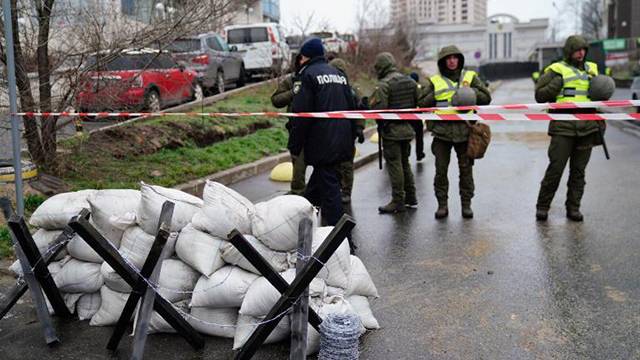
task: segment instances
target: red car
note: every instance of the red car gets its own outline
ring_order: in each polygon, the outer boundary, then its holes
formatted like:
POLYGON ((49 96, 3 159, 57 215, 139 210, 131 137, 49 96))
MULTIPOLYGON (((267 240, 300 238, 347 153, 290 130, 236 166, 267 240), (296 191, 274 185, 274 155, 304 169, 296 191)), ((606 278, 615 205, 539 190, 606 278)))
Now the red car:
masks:
POLYGON ((202 90, 197 81, 197 73, 178 65, 168 53, 150 49, 124 51, 118 54, 98 54, 90 56, 86 65, 87 72, 76 98, 77 109, 81 112, 90 112, 131 110, 135 111, 144 110, 155 112, 167 106, 177 104, 196 99, 202 95, 202 90))

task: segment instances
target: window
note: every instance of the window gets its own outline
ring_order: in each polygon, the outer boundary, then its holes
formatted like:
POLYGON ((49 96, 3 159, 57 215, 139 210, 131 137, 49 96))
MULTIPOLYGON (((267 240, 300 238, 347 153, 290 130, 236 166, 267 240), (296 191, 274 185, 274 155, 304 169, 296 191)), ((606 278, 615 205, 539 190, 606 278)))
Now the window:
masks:
POLYGON ((166 54, 159 54, 158 56, 153 59, 149 67, 149 68, 158 69, 169 69, 173 68, 177 65, 176 64, 172 58, 166 54))
POLYGON ((503 58, 507 58, 507 33, 503 33, 503 58))
POLYGON ((223 49, 219 43, 217 42, 215 37, 210 37, 206 39, 207 46, 211 49, 215 50, 216 51, 223 51, 223 49))
POLYGON ((219 45, 222 49, 222 51, 226 51, 226 52, 230 51, 229 48, 229 47, 225 40, 220 37, 221 36, 216 36, 216 39, 219 44, 219 45))
POLYGON ((178 39, 168 45, 166 49, 171 52, 177 53, 184 52, 193 52, 201 50, 201 44, 200 39, 178 39))
POLYGON ((248 28, 232 29, 227 32, 228 42, 230 44, 255 43, 258 42, 265 42, 269 41, 268 36, 267 29, 264 27, 255 27, 253 28, 248 28))

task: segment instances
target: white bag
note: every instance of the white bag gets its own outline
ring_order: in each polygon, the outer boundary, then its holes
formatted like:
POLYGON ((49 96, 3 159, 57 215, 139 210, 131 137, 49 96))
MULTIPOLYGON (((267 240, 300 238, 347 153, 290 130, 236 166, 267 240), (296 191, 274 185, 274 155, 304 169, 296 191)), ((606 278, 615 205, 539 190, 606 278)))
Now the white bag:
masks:
POLYGON ((75 235, 70 241, 67 245, 67 250, 73 258, 87 262, 100 263, 104 261, 79 235, 75 235))
POLYGON ((306 199, 300 196, 292 195, 283 195, 267 201, 256 204, 255 209, 255 213, 251 216, 252 224, 252 234, 270 248, 279 251, 290 251, 297 248, 298 240, 299 223, 303 218, 308 217, 315 221, 315 211, 311 203, 306 199))
POLYGON ((348 296, 355 295, 359 295, 374 298, 378 298, 379 296, 377 289, 372 280, 370 275, 362 261, 357 257, 351 254, 350 258, 351 262, 351 266, 349 279, 345 294, 348 296))
POLYGON ((235 191, 219 183, 211 181, 207 181, 203 193, 204 205, 201 210, 196 213, 192 220, 193 226, 197 229, 208 233, 219 238, 226 239, 228 235, 232 230, 236 229, 242 233, 251 233, 251 223, 250 216, 255 210, 254 205, 247 199, 235 191))
MULTIPOLYGON (((281 293, 264 277, 260 277, 252 283, 244 298, 239 314, 257 317, 262 317, 267 315, 271 309, 281 297, 281 293)), ((315 278, 311 283, 309 287, 309 293, 311 297, 318 297, 323 298, 326 294, 326 287, 323 280, 315 278)), ((290 285, 296 277, 296 269, 291 269, 279 274, 284 278, 290 285)))
MULTIPOLYGON (((267 262, 278 272, 286 271, 289 267, 288 258, 288 253, 275 251, 269 248, 254 237, 250 235, 244 235, 244 236, 254 249, 264 257, 267 262)), ((227 263, 238 266, 253 273, 260 275, 260 273, 231 243, 225 242, 221 250, 222 259, 227 263)))
MULTIPOLYGON (((32 236, 33 239, 40 253, 44 256, 48 251, 50 245, 57 240, 58 237, 62 234, 62 230, 52 230, 38 229, 32 236)), ((60 260, 66 256, 67 251, 63 248, 59 253, 54 260, 60 260)))
POLYGON ((367 329, 379 329, 380 326, 377 320, 374 316, 371 309, 368 299, 363 296, 355 295, 347 298, 347 300, 353 309, 359 317, 363 326, 367 329))
MULTIPOLYGON (((241 315, 239 315, 234 339, 233 350, 237 350, 243 346, 260 323, 264 321, 264 319, 241 315)), ((264 342, 264 344, 268 344, 278 342, 286 339, 291 333, 289 316, 285 315, 264 342)))
POLYGON ((123 310, 129 295, 128 293, 120 293, 112 290, 105 286, 100 289, 101 302, 100 307, 97 313, 95 313, 90 322, 90 326, 108 326, 116 324, 123 310))
POLYGON ((101 234, 118 248, 124 231, 118 224, 114 225, 111 220, 112 217, 120 217, 128 213, 134 213, 139 206, 141 197, 141 192, 137 190, 121 189, 114 190, 103 190, 97 191, 90 195, 87 199, 91 209, 91 220, 101 234))
MULTIPOLYGON (((67 256, 59 261, 50 263, 48 266, 48 269, 51 275, 54 276, 61 269, 63 264, 70 260, 70 257, 67 256)), ((24 275, 23 274, 22 268, 19 260, 15 260, 8 269, 14 273, 16 277, 20 277, 24 275)))
MULTIPOLYGON (((124 232, 120 248, 120 252, 125 259, 135 265, 139 269, 141 269, 150 251, 156 236, 146 233, 141 227, 130 227, 124 232)), ((175 248, 175 244, 177 233, 171 233, 171 234, 165 245, 169 255, 173 254, 175 248)))
POLYGON ((89 294, 83 294, 78 300, 76 305, 76 309, 79 320, 89 320, 96 314, 99 309, 101 305, 101 297, 100 292, 97 292, 89 294))
MULTIPOLYGON (((341 244, 333 255, 329 259, 323 267, 318 276, 326 281, 327 285, 336 287, 347 288, 351 269, 350 248, 347 240, 345 239, 341 244)), ((314 232, 312 251, 314 253, 321 246, 325 239, 333 229, 333 226, 317 228, 314 232)))
POLYGON ((89 195, 95 192, 95 190, 84 190, 80 191, 58 194, 48 199, 39 206, 33 213, 29 221, 32 226, 52 230, 64 228, 72 217, 78 215, 81 210, 90 208, 87 198, 89 195))
POLYGON ((221 256, 221 249, 225 241, 212 236, 196 229, 190 224, 183 228, 178 237, 175 248, 177 256, 183 261, 191 266, 205 276, 209 276, 214 272, 224 266, 224 262, 221 256))
MULTIPOLYGON (((175 333, 176 331, 165 319, 153 310, 148 324, 147 332, 148 334, 161 333, 175 333)), ((186 318, 185 314, 188 314, 188 301, 181 301, 171 305, 177 310, 178 314, 186 318)), ((140 305, 136 308, 133 328, 134 332, 137 325, 140 305)))
POLYGON ((245 295, 249 287, 258 277, 254 274, 233 266, 225 266, 212 274, 209 278, 202 276, 198 281, 194 290, 193 296, 190 307, 204 307, 219 308, 232 307, 239 308, 242 304, 245 295))
POLYGON ((106 286, 111 290, 122 293, 130 293, 132 290, 131 286, 105 261, 101 266, 101 272, 103 276, 106 286))
MULTIPOLYGON (((76 305, 82 294, 76 293, 68 293, 60 292, 66 307, 72 315, 76 312, 76 305)), ((45 301, 48 311, 50 315, 54 315, 55 312, 48 298, 45 295, 45 301)))
POLYGON ((190 299, 195 286, 200 274, 196 271, 180 260, 174 259, 167 259, 163 261, 158 283, 159 285, 159 294, 172 303, 175 303, 185 299, 190 299))
POLYGON ((187 320, 194 329, 204 334, 226 338, 234 338, 236 331, 236 326, 238 318, 238 308, 218 308, 218 309, 202 307, 192 307, 190 315, 187 320))
POLYGON ((97 292, 104 284, 104 279, 100 270, 101 264, 85 262, 73 259, 72 259, 63 265, 59 272, 52 277, 60 291, 70 293, 90 293, 97 292))
POLYGON ((147 233, 155 235, 157 230, 158 223, 163 203, 168 200, 175 204, 171 225, 171 231, 175 232, 179 231, 190 222, 196 212, 201 208, 203 203, 201 199, 186 193, 179 190, 150 185, 141 182, 141 201, 137 213, 137 221, 141 228, 147 233))

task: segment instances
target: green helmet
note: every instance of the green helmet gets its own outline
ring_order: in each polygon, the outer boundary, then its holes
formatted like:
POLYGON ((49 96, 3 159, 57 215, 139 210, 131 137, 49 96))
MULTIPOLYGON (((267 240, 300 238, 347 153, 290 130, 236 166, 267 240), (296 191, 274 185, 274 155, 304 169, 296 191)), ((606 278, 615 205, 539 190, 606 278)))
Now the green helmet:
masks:
POLYGON ((388 74, 396 70, 396 61, 394 57, 390 52, 384 52, 377 55, 374 67, 377 75, 379 79, 383 78, 388 74))
POLYGON ((346 73, 347 65, 346 61, 340 58, 336 58, 332 60, 331 60, 329 64, 340 71, 344 73, 346 73))
POLYGON ((589 91, 589 98, 593 101, 605 101, 610 99, 613 94, 615 90, 615 84, 614 80, 610 77, 605 75, 597 75, 590 80, 589 91))
POLYGON ((454 106, 471 106, 476 105, 477 101, 477 96, 475 92, 472 88, 464 86, 458 89, 451 100, 451 104, 454 106))

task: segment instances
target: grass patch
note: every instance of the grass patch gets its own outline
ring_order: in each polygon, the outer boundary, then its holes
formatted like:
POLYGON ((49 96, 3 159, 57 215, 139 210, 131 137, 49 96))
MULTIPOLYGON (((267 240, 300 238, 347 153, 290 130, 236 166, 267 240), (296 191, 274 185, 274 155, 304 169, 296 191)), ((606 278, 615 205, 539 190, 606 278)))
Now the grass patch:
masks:
POLYGON ((4 258, 8 257, 13 256, 13 246, 8 227, 0 224, 0 258, 4 258))

